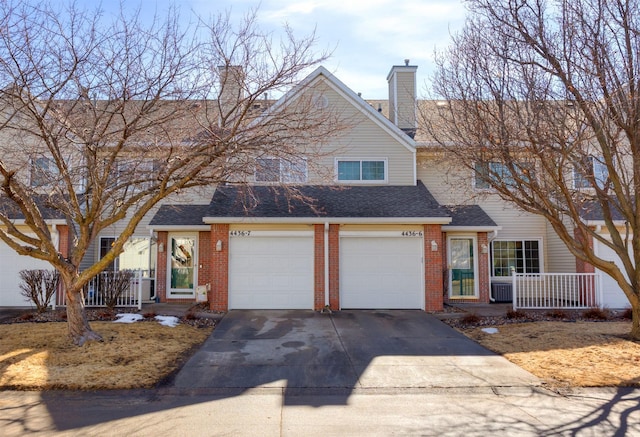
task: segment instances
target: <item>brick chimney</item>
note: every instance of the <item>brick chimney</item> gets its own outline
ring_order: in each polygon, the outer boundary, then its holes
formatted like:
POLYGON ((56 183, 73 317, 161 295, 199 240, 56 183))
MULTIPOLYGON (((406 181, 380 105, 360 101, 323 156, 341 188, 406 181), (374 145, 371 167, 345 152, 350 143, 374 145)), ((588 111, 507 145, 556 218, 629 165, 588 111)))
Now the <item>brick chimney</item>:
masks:
POLYGON ((405 59, 405 65, 393 66, 387 77, 389 88, 389 117, 392 122, 406 133, 412 138, 416 135, 416 72, 418 67, 409 65, 409 59, 405 59))
POLYGON ((218 67, 220 85, 219 96, 218 96, 220 108, 224 117, 232 116, 231 112, 235 112, 233 108, 244 99, 245 95, 244 91, 245 81, 245 74, 241 66, 226 65, 218 67))

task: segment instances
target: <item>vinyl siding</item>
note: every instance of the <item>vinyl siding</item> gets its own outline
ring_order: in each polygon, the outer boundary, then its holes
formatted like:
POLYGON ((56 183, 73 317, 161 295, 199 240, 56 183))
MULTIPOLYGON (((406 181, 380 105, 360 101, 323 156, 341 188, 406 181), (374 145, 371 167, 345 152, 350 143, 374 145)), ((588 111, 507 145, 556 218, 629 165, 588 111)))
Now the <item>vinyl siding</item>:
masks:
POLYGON ((414 152, 399 142, 389 133, 375 122, 366 116, 359 108, 355 107, 342 96, 332 89, 324 89, 323 94, 329 99, 329 104, 339 112, 346 127, 341 134, 322 145, 322 155, 319 161, 319 168, 309 168, 309 183, 316 184, 335 183, 336 179, 335 158, 382 159, 387 159, 388 164, 387 173, 387 185, 415 185, 414 152))
POLYGON ((558 236, 550 224, 547 224, 547 263, 548 267, 546 271, 552 273, 576 273, 576 259, 570 252, 566 246, 558 236))

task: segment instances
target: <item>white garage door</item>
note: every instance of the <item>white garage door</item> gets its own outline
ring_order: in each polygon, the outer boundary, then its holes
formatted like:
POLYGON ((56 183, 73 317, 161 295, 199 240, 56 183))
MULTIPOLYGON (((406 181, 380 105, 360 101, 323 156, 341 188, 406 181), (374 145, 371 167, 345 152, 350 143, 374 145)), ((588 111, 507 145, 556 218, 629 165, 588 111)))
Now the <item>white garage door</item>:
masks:
POLYGON ((229 309, 313 309, 313 291, 314 253, 313 236, 312 232, 276 233, 265 231, 230 231, 229 255, 229 309))
POLYGON ((24 298, 20 293, 19 285, 21 281, 19 275, 19 270, 32 269, 54 269, 49 263, 27 256, 22 256, 17 254, 8 246, 4 243, 0 241, 0 307, 5 306, 29 306, 32 304, 24 298))
MULTIPOLYGON (((629 300, 614 279, 600 270, 596 269, 596 272, 601 274, 602 280, 602 287, 603 303, 606 308, 616 309, 617 308, 626 308, 630 306, 629 300)), ((596 241, 594 241, 594 249, 597 255, 605 259, 616 262, 622 270, 622 264, 619 258, 612 249, 603 245, 596 241)))
POLYGON ((354 234, 341 234, 340 243, 340 306, 346 309, 424 309, 424 285, 422 259, 423 238, 421 232, 409 233, 404 237, 400 231, 384 236, 373 234, 369 236, 354 234))

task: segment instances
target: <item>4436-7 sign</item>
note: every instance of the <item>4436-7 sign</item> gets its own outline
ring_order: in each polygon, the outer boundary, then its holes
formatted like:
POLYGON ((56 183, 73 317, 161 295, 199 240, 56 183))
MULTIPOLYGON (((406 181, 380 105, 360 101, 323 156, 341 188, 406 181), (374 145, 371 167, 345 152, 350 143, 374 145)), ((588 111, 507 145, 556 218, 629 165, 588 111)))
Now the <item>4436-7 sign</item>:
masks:
POLYGON ((234 231, 230 231, 229 234, 232 237, 246 237, 251 236, 251 230, 232 230, 234 231))
POLYGON ((421 237, 423 236, 423 232, 421 231, 402 231, 401 234, 401 236, 410 237, 421 237))

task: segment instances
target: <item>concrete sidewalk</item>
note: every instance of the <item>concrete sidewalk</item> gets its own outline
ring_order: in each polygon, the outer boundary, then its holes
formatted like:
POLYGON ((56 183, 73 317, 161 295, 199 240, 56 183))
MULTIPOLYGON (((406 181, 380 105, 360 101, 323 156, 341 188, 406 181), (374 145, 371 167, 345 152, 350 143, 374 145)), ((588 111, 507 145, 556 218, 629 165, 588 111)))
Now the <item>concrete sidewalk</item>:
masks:
POLYGON ((286 403, 283 388, 258 388, 247 391, 231 390, 181 390, 171 389, 113 392, 2 392, 0 399, 0 425, 3 437, 30 435, 63 436, 179 436, 183 435, 292 437, 361 436, 466 436, 473 437, 496 436, 640 436, 640 390, 620 389, 589 389, 562 396, 539 388, 516 388, 483 387, 479 388, 382 390, 376 389, 361 389, 351 392, 345 404, 343 395, 307 389, 291 395, 286 403))

